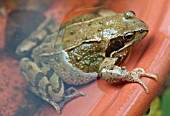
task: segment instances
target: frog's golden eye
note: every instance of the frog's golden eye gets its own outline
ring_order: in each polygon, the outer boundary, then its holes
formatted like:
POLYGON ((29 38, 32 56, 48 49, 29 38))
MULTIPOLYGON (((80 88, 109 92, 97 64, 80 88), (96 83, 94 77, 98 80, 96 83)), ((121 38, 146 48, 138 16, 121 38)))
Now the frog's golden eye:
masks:
POLYGON ((124 13, 126 19, 134 18, 135 17, 135 13, 133 11, 129 11, 124 13))
POLYGON ((135 34, 131 32, 127 32, 129 33, 126 33, 123 37, 124 40, 129 41, 133 39, 135 35, 135 34))

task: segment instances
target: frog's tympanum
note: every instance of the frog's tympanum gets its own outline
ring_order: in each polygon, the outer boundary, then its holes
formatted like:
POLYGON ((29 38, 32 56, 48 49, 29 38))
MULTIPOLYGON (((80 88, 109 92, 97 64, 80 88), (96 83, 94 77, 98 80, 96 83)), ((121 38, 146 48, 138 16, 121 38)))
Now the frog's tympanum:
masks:
POLYGON ((150 77, 157 80, 156 76, 152 74, 145 73, 144 69, 140 68, 136 68, 132 71, 127 70, 125 67, 118 66, 127 56, 131 47, 135 44, 139 42, 145 37, 148 32, 148 26, 142 21, 136 18, 134 12, 130 11, 122 14, 117 14, 113 12, 105 10, 101 10, 96 14, 88 14, 82 15, 71 20, 66 23, 58 30, 58 25, 52 25, 45 26, 48 24, 48 20, 43 24, 27 39, 19 46, 16 52, 20 54, 30 53, 32 55, 22 58, 20 62, 20 67, 25 77, 29 84, 30 89, 38 96, 52 105, 59 112, 64 104, 69 101, 77 97, 86 95, 82 92, 78 92, 75 88, 71 87, 66 90, 64 84, 75 85, 82 85, 90 82, 94 80, 99 77, 111 83, 124 82, 135 82, 140 84, 143 86, 147 93, 149 93, 148 89, 144 82, 141 81, 140 77, 145 76, 150 77), (51 34, 47 36, 48 32, 51 34))

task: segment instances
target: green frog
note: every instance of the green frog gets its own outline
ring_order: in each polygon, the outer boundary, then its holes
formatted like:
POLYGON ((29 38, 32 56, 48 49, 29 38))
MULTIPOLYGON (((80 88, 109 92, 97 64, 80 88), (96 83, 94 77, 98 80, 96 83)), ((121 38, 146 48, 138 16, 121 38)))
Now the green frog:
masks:
POLYGON ((149 93, 149 89, 145 84, 139 77, 145 76, 150 77, 156 80, 158 79, 156 75, 146 73, 143 68, 136 68, 132 71, 127 70, 124 66, 119 66, 120 63, 123 62, 128 55, 131 47, 135 44, 139 42, 147 35, 148 31, 148 26, 141 20, 136 18, 134 12, 130 11, 120 14, 114 12, 109 10, 101 10, 94 14, 85 14, 72 19, 60 27, 54 24, 48 24, 49 20, 45 21, 31 36, 19 45, 16 52, 20 55, 24 56, 20 62, 20 67, 24 76, 28 82, 31 90, 38 96, 49 103, 55 108, 57 112, 60 112, 65 103, 77 97, 86 95, 82 92, 78 92, 75 88, 71 87, 66 90, 64 84, 75 85, 82 85, 90 82, 97 79, 99 77, 111 83, 126 82, 135 82, 140 84, 143 86, 147 93, 149 93), (30 57, 25 55, 26 53, 30 53, 30 57))

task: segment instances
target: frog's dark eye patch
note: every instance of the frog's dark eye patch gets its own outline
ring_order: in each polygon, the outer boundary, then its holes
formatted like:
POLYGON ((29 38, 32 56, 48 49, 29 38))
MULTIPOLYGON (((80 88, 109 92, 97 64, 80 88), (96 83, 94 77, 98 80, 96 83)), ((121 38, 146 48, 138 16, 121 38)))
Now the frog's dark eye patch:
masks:
POLYGON ((122 48, 123 46, 124 48, 124 43, 122 41, 116 40, 112 40, 114 41, 110 41, 110 42, 107 49, 106 50, 106 57, 110 57, 110 54, 114 51, 116 51, 122 48))

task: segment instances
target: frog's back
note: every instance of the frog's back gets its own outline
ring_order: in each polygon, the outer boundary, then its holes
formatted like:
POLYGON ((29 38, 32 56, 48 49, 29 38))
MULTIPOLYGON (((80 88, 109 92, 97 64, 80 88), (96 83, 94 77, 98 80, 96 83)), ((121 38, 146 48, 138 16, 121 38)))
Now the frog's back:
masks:
POLYGON ((142 21, 141 21, 134 17, 130 18, 127 18, 125 14, 115 14, 117 15, 104 16, 100 16, 81 22, 74 23, 66 26, 65 26, 64 30, 65 30, 63 35, 62 42, 62 46, 64 50, 68 50, 80 45, 83 43, 94 41, 99 42, 102 40, 107 41, 108 39, 115 38, 119 36, 123 36, 126 33, 130 31, 134 31, 141 30, 137 27, 141 27, 143 25, 142 21), (134 26, 137 25, 139 26, 134 26))

